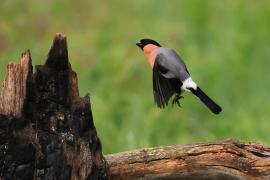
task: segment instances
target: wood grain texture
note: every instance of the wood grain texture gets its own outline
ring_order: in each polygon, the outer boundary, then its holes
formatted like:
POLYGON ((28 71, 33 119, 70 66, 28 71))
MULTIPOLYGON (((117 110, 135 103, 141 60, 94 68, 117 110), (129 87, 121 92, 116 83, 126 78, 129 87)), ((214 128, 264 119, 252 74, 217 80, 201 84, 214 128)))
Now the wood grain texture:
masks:
POLYGON ((209 143, 204 143, 185 145, 179 145, 144 149, 107 155, 105 157, 108 163, 111 179, 206 179, 226 179, 230 180, 255 179, 270 179, 270 149, 262 145, 255 143, 247 143, 234 140, 227 140, 225 141, 221 141, 209 143))
POLYGON ((26 97, 26 85, 32 73, 32 68, 30 55, 30 51, 28 49, 26 52, 22 53, 21 57, 20 64, 11 63, 7 65, 6 72, 6 77, 4 81, 2 90, 0 94, 0 110, 1 114, 6 115, 11 115, 15 117, 20 117, 22 112, 22 108, 24 104, 24 101, 26 97))

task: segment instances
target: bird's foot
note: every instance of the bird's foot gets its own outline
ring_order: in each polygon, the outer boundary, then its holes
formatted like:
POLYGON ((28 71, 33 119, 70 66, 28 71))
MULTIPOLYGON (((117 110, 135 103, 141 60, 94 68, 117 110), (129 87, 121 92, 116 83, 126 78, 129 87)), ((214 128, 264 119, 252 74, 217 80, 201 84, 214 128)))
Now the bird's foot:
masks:
POLYGON ((177 104, 180 108, 181 107, 180 102, 179 103, 180 99, 181 99, 185 98, 179 94, 176 94, 174 97, 173 102, 172 100, 172 105, 173 105, 177 104))

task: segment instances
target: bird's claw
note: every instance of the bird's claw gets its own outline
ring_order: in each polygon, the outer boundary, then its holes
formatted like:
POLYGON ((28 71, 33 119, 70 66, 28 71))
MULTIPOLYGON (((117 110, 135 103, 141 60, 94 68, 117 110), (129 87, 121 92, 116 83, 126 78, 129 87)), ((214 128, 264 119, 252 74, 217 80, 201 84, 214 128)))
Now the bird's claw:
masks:
POLYGON ((179 100, 185 98, 179 94, 176 94, 172 102, 173 105, 176 104, 180 107, 181 107, 181 105, 179 101, 179 100))

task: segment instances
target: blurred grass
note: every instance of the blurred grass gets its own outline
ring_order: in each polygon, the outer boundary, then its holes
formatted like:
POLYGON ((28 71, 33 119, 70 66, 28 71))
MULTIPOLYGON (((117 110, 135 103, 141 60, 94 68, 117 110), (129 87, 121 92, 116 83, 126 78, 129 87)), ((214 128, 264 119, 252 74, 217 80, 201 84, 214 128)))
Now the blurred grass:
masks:
POLYGON ((104 1, 75 1, 55 0, 40 1, 28 0, 24 1, 2 0, 0 6, 0 78, 2 82, 5 72, 5 65, 10 61, 18 61, 20 53, 27 49, 31 49, 33 64, 43 64, 53 39, 55 32, 62 32, 68 36, 69 55, 73 68, 78 75, 81 96, 90 91, 93 114, 96 126, 105 153, 111 153, 136 148, 162 145, 188 143, 229 138, 237 138, 241 140, 253 140, 270 145, 269 135, 270 119, 270 78, 269 74, 270 60, 270 35, 270 1, 241 0, 237 1, 229 0, 222 1, 210 0, 174 0, 170 1, 150 0, 122 1, 118 0, 104 1), (156 108, 153 102, 151 72, 140 50, 135 46, 135 42, 144 37, 153 38, 165 46, 174 48, 184 59, 193 77, 207 93, 223 107, 223 112, 218 116, 212 115, 196 98, 189 94, 184 94, 185 98, 182 103, 183 108, 179 108, 170 106, 162 111, 156 108))

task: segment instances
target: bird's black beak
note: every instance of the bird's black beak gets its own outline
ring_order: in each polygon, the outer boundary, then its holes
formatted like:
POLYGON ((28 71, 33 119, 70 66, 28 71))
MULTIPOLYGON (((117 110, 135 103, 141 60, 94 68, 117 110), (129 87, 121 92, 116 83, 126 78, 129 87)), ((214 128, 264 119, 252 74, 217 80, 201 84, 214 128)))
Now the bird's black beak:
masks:
POLYGON ((141 42, 137 42, 136 45, 141 48, 142 51, 143 49, 143 44, 141 42))

